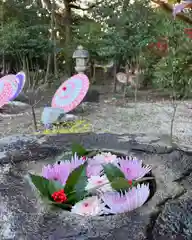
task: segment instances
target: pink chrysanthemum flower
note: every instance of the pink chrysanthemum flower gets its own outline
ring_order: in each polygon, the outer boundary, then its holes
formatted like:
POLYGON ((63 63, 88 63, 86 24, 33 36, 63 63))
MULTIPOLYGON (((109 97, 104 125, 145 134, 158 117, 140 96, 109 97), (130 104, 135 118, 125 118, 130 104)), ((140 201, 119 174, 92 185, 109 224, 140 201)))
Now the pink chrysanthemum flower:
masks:
POLYGON ((146 201, 148 198, 150 193, 149 186, 144 184, 140 185, 137 185, 137 187, 133 187, 133 188, 124 194, 123 193, 115 192, 107 192, 102 194, 101 198, 103 201, 105 205, 104 209, 104 213, 109 214, 114 214, 126 212, 131 211, 137 208, 142 206, 146 201))
POLYGON ((100 176, 103 169, 102 165, 105 164, 112 163, 116 164, 118 159, 116 155, 112 154, 109 152, 103 152, 100 154, 98 154, 92 158, 89 158, 88 160, 87 175, 88 177, 95 176, 100 176))
POLYGON ((74 169, 78 167, 84 163, 84 161, 82 158, 78 158, 77 154, 76 154, 72 157, 71 161, 62 161, 58 163, 56 163, 52 165, 48 165, 43 167, 42 172, 42 176, 46 178, 46 179, 58 181, 62 184, 65 185, 66 182, 69 175, 74 169))
POLYGON ((124 174, 126 178, 126 179, 131 180, 136 180, 141 178, 147 174, 147 173, 151 171, 151 167, 146 165, 147 166, 142 166, 142 160, 139 160, 135 158, 131 159, 130 159, 126 157, 126 159, 120 158, 119 159, 119 166, 118 166, 120 169, 124 174))
POLYGON ((75 152, 74 156, 72 156, 71 161, 67 161, 69 162, 71 167, 71 171, 83 164, 85 163, 85 161, 84 157, 80 157, 80 159, 75 152))
POLYGON ((95 164, 89 164, 87 167, 87 175, 88 177, 95 176, 100 176, 103 169, 102 165, 98 164, 97 165, 95 164))
POLYGON ((54 163, 56 164, 44 166, 42 170, 42 176, 47 179, 49 180, 53 180, 58 181, 62 184, 64 185, 65 184, 68 177, 70 173, 70 166, 69 164, 61 163, 63 164, 54 163))

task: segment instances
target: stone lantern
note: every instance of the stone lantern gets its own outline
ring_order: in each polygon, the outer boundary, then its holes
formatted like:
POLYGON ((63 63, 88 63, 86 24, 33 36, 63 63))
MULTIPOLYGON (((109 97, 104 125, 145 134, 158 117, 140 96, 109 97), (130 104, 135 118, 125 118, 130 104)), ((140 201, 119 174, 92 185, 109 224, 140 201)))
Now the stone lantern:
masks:
POLYGON ((77 60, 76 61, 76 64, 75 68, 76 72, 80 73, 84 73, 87 68, 87 66, 89 55, 88 51, 83 48, 83 46, 78 46, 74 53, 73 54, 73 59, 77 60))

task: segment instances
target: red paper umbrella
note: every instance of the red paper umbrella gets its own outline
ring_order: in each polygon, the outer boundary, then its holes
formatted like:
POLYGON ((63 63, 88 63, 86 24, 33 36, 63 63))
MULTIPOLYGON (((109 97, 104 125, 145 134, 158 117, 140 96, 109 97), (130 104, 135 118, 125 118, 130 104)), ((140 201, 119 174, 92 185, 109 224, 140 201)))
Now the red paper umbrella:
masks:
POLYGON ((52 107, 57 108, 62 108, 64 111, 66 113, 76 108, 81 102, 87 93, 87 92, 89 88, 89 81, 88 77, 84 74, 79 74, 75 75, 63 83, 56 92, 52 100, 52 107))
POLYGON ((1 107, 9 102, 10 96, 12 96, 13 92, 14 92, 13 85, 12 86, 11 82, 7 81, 4 79, 0 79, 0 107, 1 107))

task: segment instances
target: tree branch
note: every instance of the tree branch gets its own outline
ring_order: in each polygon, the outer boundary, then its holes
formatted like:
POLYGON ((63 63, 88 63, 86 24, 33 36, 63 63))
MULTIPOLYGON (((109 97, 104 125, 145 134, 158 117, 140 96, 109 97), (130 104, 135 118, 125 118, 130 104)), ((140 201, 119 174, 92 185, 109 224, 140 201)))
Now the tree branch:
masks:
POLYGON ((69 5, 70 8, 72 8, 84 11, 89 10, 95 7, 104 1, 100 1, 100 2, 93 4, 90 6, 86 8, 83 8, 79 5, 80 6, 76 5, 75 5, 71 3, 69 5))
MULTIPOLYGON (((157 4, 164 10, 170 13, 173 12, 173 8, 171 4, 164 2, 161 0, 153 0, 151 1, 157 4)), ((190 23, 188 24, 192 24, 192 19, 186 16, 182 13, 180 13, 176 15, 176 17, 184 21, 185 22, 190 23)))

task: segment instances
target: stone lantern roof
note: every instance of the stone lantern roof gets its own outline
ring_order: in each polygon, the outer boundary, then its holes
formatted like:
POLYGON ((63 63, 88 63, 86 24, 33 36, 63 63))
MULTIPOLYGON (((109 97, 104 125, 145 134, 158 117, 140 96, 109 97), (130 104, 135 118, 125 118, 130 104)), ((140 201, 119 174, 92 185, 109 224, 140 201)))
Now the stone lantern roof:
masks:
POLYGON ((73 58, 88 58, 89 56, 89 55, 88 51, 83 48, 84 47, 80 45, 80 47, 79 45, 73 54, 73 58))

